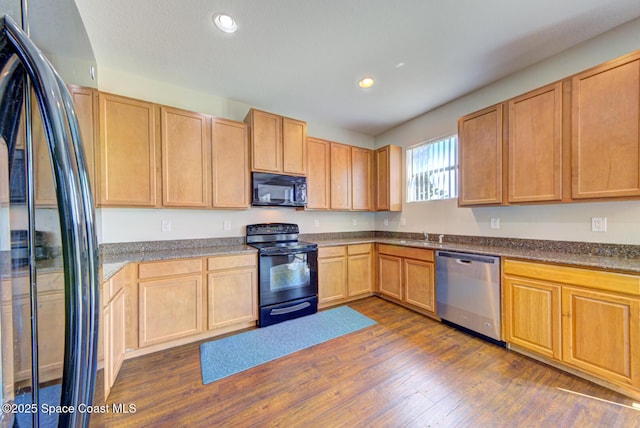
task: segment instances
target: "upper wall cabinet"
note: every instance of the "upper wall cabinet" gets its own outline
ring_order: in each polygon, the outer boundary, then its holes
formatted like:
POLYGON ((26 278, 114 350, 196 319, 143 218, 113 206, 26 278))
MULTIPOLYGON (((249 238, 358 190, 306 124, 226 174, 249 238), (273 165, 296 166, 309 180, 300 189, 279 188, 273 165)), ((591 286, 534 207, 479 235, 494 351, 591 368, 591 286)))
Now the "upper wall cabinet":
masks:
POLYGON ((308 161, 307 182, 307 209, 321 209, 326 210, 330 209, 330 189, 331 185, 330 180, 330 142, 325 140, 309 137, 307 140, 307 147, 308 159, 313 161, 308 161))
POLYGON ((636 53, 621 58, 586 71, 572 78, 572 136, 571 140, 572 164, 572 197, 576 199, 610 197, 640 196, 640 53, 636 53))
POLYGON ((347 145, 332 142, 330 145, 330 162, 331 166, 330 170, 331 194, 330 202, 331 209, 338 210, 352 210, 352 184, 351 179, 352 175, 351 160, 351 147, 347 145))
POLYGON ((502 185, 503 177, 503 104, 498 104, 460 118, 458 122, 460 167, 458 206, 486 205, 501 204, 503 200, 503 189, 502 185))
POLYGON ((69 86, 69 90, 73 100, 82 139, 82 144, 86 166, 94 199, 97 202, 99 198, 97 194, 98 188, 96 184, 96 157, 95 143, 97 135, 97 110, 98 94, 97 90, 85 87, 69 86))
POLYGON ((402 211, 402 148, 394 145, 387 145, 375 151, 374 159, 375 175, 374 183, 375 205, 375 211, 402 211))
POLYGON ((544 201, 558 201, 562 198, 563 158, 563 98, 562 83, 558 82, 515 98, 508 101, 508 201, 514 203, 544 201))
POLYGON ((352 210, 369 211, 373 210, 373 192, 372 188, 373 178, 373 152, 369 149, 351 146, 351 155, 352 199, 352 210))
POLYGON ((161 142, 162 164, 162 205, 166 207, 205 207, 210 206, 210 153, 209 118, 205 115, 163 106, 161 106, 161 142))
POLYGON ((250 202, 249 148, 246 123, 217 118, 213 118, 211 131, 212 139, 212 180, 213 185, 212 206, 216 208, 249 208, 250 202))
POLYGON ((255 109, 251 109, 245 118, 245 122, 249 125, 249 129, 251 144, 252 170, 256 171, 296 175, 306 175, 306 144, 306 122, 284 117, 255 109))
POLYGON ((159 108, 151 103, 110 94, 99 93, 100 160, 100 202, 102 206, 124 206, 157 207, 159 202, 156 178, 160 155, 159 138, 157 138, 159 121, 159 108))

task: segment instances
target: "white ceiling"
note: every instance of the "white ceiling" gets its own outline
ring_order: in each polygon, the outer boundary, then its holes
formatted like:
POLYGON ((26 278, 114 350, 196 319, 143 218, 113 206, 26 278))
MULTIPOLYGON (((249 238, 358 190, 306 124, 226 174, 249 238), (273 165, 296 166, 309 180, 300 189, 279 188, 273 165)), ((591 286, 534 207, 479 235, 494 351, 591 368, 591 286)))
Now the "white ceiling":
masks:
POLYGON ((640 16, 640 0, 272 0, 75 0, 87 31, 98 66, 140 75, 221 96, 277 113, 375 136, 392 127, 628 21, 640 16), (237 20, 239 29, 234 35, 224 35, 212 25, 211 16, 217 12, 229 13, 237 20), (355 83, 365 75, 373 76, 377 82, 374 88, 362 91, 355 83))

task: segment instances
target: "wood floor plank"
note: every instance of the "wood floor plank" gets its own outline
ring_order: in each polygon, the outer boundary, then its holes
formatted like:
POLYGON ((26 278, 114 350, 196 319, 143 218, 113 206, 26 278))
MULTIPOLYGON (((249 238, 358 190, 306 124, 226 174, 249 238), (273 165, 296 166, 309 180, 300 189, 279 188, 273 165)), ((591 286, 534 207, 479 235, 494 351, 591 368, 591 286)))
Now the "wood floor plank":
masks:
POLYGON ((142 426, 201 427, 368 427, 485 426, 500 427, 591 426, 640 427, 640 412, 562 391, 558 387, 629 405, 633 400, 541 363, 470 336, 382 299, 373 297, 349 303, 351 307, 377 321, 375 325, 295 353, 206 385, 202 384, 199 349, 199 342, 125 361, 108 403, 135 403, 137 411, 132 414, 96 414, 91 417, 91 427, 138 427, 142 426))

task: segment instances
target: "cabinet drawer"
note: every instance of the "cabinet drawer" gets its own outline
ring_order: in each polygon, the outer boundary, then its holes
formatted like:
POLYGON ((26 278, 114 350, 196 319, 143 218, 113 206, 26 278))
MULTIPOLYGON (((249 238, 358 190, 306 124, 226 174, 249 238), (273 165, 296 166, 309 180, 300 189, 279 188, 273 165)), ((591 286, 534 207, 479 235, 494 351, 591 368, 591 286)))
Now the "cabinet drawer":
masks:
POLYGON ((257 258, 256 254, 248 254, 244 255, 239 255, 221 256, 208 258, 208 270, 215 270, 230 269, 242 267, 253 267, 257 265, 257 258))
POLYGON ((340 257, 345 255, 346 253, 346 247, 344 246, 337 246, 333 247, 320 247, 318 250, 318 258, 336 257, 340 257))
POLYGON ((378 253, 392 255, 400 257, 420 260, 427 261, 434 261, 434 251, 430 249, 422 249, 382 244, 378 244, 378 253))
POLYGON ((348 245, 347 250, 348 255, 363 254, 371 253, 372 251, 372 244, 366 243, 368 244, 360 244, 348 245))
POLYGON ((640 276, 620 273, 554 265, 505 259, 503 263, 503 270, 504 274, 518 275, 518 276, 550 281, 557 283, 575 285, 599 290, 623 293, 636 296, 640 296, 640 276))
POLYGON ((187 274, 200 273, 202 270, 202 259, 198 258, 199 259, 184 259, 167 261, 155 262, 140 263, 138 267, 138 278, 142 280, 149 278, 171 276, 187 274))
POLYGON ((111 297, 115 296, 120 290, 124 288, 129 281, 129 266, 127 265, 121 270, 112 277, 111 277, 109 281, 108 292, 109 290, 108 296, 104 297, 111 301, 111 297))

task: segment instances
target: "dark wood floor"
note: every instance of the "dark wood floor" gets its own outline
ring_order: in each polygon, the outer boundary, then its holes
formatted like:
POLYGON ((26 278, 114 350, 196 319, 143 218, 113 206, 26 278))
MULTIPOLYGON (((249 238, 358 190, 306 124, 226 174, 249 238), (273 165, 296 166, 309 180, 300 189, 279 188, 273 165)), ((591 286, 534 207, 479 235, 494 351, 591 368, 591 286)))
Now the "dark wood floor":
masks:
POLYGON ((125 361, 108 403, 135 404, 136 412, 131 414, 92 415, 91 426, 218 427, 429 427, 433 426, 518 427, 640 427, 640 411, 566 392, 561 388, 628 405, 633 404, 630 399, 520 355, 487 343, 376 297, 371 297, 348 305, 377 321, 376 325, 298 352, 207 385, 202 384, 198 343, 125 361))

